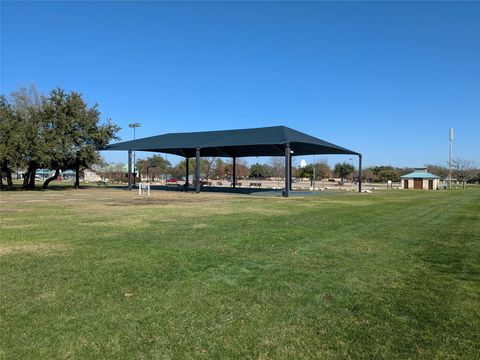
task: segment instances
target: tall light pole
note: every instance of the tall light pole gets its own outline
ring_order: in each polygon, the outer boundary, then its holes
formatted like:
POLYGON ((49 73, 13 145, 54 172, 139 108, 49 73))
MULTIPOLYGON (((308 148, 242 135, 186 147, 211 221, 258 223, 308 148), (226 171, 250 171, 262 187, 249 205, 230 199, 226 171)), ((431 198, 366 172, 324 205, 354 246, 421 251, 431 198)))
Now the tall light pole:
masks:
POLYGON ((451 184, 452 180, 451 176, 451 172, 452 154, 453 134, 453 128, 450 128, 449 135, 450 146, 449 159, 449 189, 451 189, 451 184))
MULTIPOLYGON (((133 180, 133 184, 135 187, 136 177, 136 158, 135 151, 133 151, 133 171, 134 175, 133 180)), ((134 130, 134 140, 136 140, 136 128, 140 127, 142 125, 139 123, 130 123, 128 126, 134 130)))
MULTIPOLYGON (((353 158, 349 158, 350 164, 353 170, 354 167, 353 162, 353 158)), ((352 185, 354 185, 354 180, 355 176, 354 172, 352 172, 353 176, 352 174, 352 185)))

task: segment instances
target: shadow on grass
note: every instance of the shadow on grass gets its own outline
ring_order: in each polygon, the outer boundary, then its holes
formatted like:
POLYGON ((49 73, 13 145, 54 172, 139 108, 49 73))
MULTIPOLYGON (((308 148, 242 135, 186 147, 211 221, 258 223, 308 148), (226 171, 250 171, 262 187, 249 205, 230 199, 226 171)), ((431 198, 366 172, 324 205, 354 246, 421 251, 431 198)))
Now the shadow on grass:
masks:
POLYGON ((98 186, 90 185, 82 185, 78 188, 73 187, 70 183, 65 185, 50 185, 46 190, 41 186, 36 186, 33 188, 25 188, 20 185, 15 185, 11 187, 4 187, 0 189, 1 192, 36 192, 55 191, 59 191, 76 190, 98 188, 98 186))

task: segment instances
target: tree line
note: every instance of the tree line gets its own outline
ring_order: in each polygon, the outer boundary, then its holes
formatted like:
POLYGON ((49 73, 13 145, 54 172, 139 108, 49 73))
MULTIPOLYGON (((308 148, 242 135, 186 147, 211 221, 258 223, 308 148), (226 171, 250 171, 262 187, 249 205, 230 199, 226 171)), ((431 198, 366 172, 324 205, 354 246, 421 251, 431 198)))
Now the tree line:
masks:
MULTIPOLYGON (((386 182, 390 180, 394 182, 399 182, 402 175, 410 173, 414 171, 414 169, 408 167, 402 168, 390 166, 373 166, 362 170, 362 180, 370 182, 386 182)), ((452 160, 451 169, 452 178, 464 184, 467 183, 475 183, 480 182, 480 168, 476 167, 474 162, 468 159, 456 158, 452 160)), ((437 175, 443 179, 448 179, 450 172, 448 166, 446 166, 435 164, 427 164, 424 166, 428 172, 437 175)))
MULTIPOLYGON (((182 160, 177 164, 173 166, 167 159, 159 155, 155 155, 142 159, 136 161, 136 168, 137 176, 153 181, 167 175, 177 179, 184 178, 186 171, 186 160, 182 160)), ((248 165, 246 161, 242 159, 236 159, 236 176, 239 178, 250 178, 261 179, 282 178, 284 175, 284 162, 283 157, 271 157, 267 163, 256 163, 248 165)), ((322 160, 313 164, 308 164, 303 167, 292 167, 292 176, 301 178, 318 179, 328 178, 332 176, 336 176, 345 179, 354 172, 355 167, 349 163, 337 163, 332 170, 326 160, 322 160)), ((200 159, 200 173, 202 178, 207 179, 220 179, 231 178, 233 175, 233 161, 214 157, 204 157, 200 159)), ((126 171, 126 165, 122 163, 117 164, 107 164, 103 166, 97 166, 93 168, 100 172, 111 172, 126 171)), ((189 172, 191 176, 195 173, 196 164, 195 159, 189 158, 189 172)))
POLYGON ((108 119, 102 123, 98 105, 88 106, 81 94, 73 91, 69 92, 59 88, 54 89, 46 96, 39 94, 33 85, 29 90, 22 88, 11 94, 8 99, 4 94, 0 95, 0 164, 2 175, 0 184, 3 188, 3 174, 5 174, 7 186, 13 186, 11 173, 16 169, 23 169, 23 188, 35 188, 35 174, 38 169, 47 168, 56 172, 42 184, 46 189, 50 182, 56 179, 61 171, 71 169, 76 171, 75 187, 79 187, 79 175, 80 169, 89 167, 100 159, 99 150, 103 148, 112 140, 119 139, 116 135, 120 128, 108 119))
MULTIPOLYGON (((308 164, 302 167, 292 167, 292 177, 306 178, 311 181, 335 177, 344 180, 348 179, 353 181, 358 179, 358 171, 355 166, 348 162, 336 163, 332 168, 325 158, 313 164, 308 164)), ((167 175, 177 179, 182 179, 185 175, 186 162, 182 159, 175 167, 165 158, 159 155, 154 155, 147 158, 137 160, 136 165, 137 174, 148 180, 153 181, 167 175)), ((284 161, 282 157, 272 157, 265 163, 257 162, 249 165, 242 159, 237 159, 236 166, 236 173, 238 178, 264 179, 279 178, 284 177, 284 161)), ((380 166, 373 166, 362 169, 362 181, 383 183, 388 181, 399 182, 401 176, 414 171, 413 168, 406 167, 380 166)), ((233 177, 233 161, 221 159, 223 158, 208 157, 200 159, 200 176, 205 179, 224 179, 233 177)), ((452 163, 452 177, 459 181, 472 182, 480 182, 480 169, 476 168, 472 162, 460 159, 454 159, 452 163)), ((449 171, 447 166, 426 164, 427 171, 437 175, 444 179, 448 178, 449 171)), ((189 159, 189 170, 191 176, 195 171, 195 159, 189 159)), ((117 167, 126 168, 124 164, 116 164, 117 167)))

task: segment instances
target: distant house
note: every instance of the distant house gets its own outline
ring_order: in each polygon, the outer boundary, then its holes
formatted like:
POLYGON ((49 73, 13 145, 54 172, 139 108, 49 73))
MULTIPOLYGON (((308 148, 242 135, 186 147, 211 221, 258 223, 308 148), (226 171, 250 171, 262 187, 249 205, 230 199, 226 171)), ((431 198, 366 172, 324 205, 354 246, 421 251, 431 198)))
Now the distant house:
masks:
POLYGON ((84 169, 81 173, 81 179, 87 182, 95 182, 100 180, 101 179, 100 177, 94 170, 90 169, 84 169))
POLYGON ((429 173, 426 168, 415 168, 415 170, 411 173, 401 176, 401 188, 406 189, 419 189, 438 190, 440 177, 436 175, 429 173))
POLYGON ((106 181, 120 182, 124 182, 128 181, 128 173, 126 172, 98 172, 97 175, 99 176, 101 180, 106 181))

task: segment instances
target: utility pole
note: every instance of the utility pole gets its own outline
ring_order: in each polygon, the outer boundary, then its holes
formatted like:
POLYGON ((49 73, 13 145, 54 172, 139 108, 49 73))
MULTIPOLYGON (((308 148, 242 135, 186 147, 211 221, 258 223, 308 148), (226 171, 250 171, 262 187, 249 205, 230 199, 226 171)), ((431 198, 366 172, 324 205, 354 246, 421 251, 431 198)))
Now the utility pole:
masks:
POLYGON ((451 189, 451 184, 452 180, 451 173, 452 153, 453 135, 453 128, 450 128, 449 135, 450 146, 449 159, 449 189, 451 189))
MULTIPOLYGON (((135 186, 136 178, 136 158, 135 151, 133 151, 133 175, 134 173, 133 180, 133 186, 135 186)), ((140 127, 142 125, 139 123, 130 123, 128 126, 131 128, 133 128, 134 134, 134 140, 136 140, 136 131, 135 133, 136 128, 140 127)))

